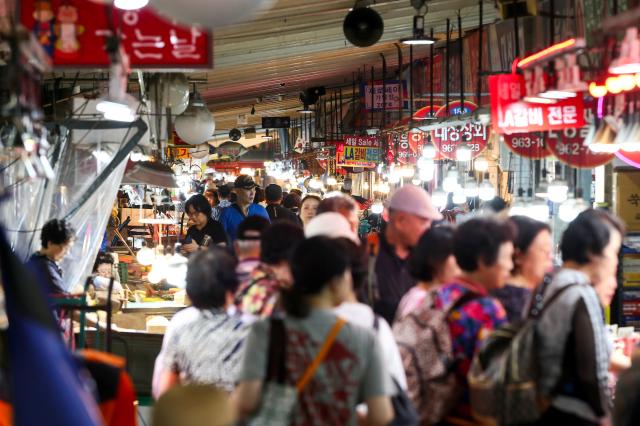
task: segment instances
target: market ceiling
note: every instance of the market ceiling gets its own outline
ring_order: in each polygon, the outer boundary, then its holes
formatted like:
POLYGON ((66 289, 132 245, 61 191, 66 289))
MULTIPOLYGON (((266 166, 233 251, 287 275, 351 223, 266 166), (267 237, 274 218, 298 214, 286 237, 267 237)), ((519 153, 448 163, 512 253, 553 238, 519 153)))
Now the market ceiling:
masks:
MULTIPOLYGON (((345 39, 342 27, 344 18, 354 4, 354 0, 278 0, 272 8, 252 21, 214 29, 214 69, 205 73, 195 73, 190 76, 207 80, 198 87, 216 118, 216 133, 237 127, 237 114, 247 114, 250 125, 260 125, 260 116, 290 115, 295 118, 300 107, 299 92, 307 87, 320 86, 332 87, 344 86, 351 92, 352 75, 367 64, 367 70, 372 65, 380 71, 382 64, 380 53, 385 55, 389 68, 397 67, 397 50, 394 44, 401 38, 409 36, 412 30, 412 18, 415 13, 408 0, 379 0, 372 6, 384 19, 384 33, 379 42, 368 48, 356 48, 345 39), (251 108, 255 105, 255 115, 250 115, 251 108)), ((444 39, 447 17, 455 23, 460 10, 463 30, 478 28, 479 13, 478 0, 431 0, 425 22, 426 31, 433 27, 437 37, 444 39)), ((493 3, 484 1, 483 20, 485 24, 495 22, 498 15, 493 3)), ((414 49, 415 58, 427 55, 428 47, 418 47, 414 49)), ((408 48, 404 46, 404 64, 408 62, 408 48)))

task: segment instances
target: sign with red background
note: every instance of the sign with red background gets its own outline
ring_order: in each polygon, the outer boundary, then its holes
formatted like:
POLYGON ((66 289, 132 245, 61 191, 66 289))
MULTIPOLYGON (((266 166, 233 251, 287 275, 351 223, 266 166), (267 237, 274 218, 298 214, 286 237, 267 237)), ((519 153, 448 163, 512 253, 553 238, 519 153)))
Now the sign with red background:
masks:
POLYGON ((640 168, 640 152, 633 152, 619 151, 614 155, 617 157, 621 160, 630 165, 637 168, 640 168))
POLYGON ((344 144, 346 145, 358 147, 366 147, 379 148, 380 145, 378 136, 370 136, 348 135, 344 135, 344 144))
POLYGON ((504 142, 508 149, 517 154, 523 157, 533 159, 540 159, 545 158, 551 155, 551 152, 545 144, 544 135, 539 133, 517 133, 519 134, 504 135, 504 142))
MULTIPOLYGON (((435 147, 444 158, 455 160, 458 146, 466 142, 472 152, 472 158, 477 158, 486 147, 488 142, 489 136, 487 128, 483 123, 470 121, 463 125, 447 126, 446 124, 442 127, 437 128, 431 132, 431 139, 435 147)), ((474 103, 465 101, 462 109, 460 101, 449 102, 449 116, 464 114, 474 111, 477 107, 474 103)), ((447 106, 442 106, 435 115, 438 118, 447 117, 447 106)))
POLYGON ((583 98, 582 93, 577 93, 576 97, 557 101, 553 104, 535 104, 522 101, 525 94, 525 84, 524 77, 518 74, 502 74, 489 77, 491 105, 492 125, 493 131, 503 134, 518 133, 525 133, 550 130, 561 130, 569 128, 579 128, 585 126, 583 98))
POLYGON ((396 145, 397 147, 397 160, 398 164, 413 165, 417 164, 417 160, 421 157, 423 149, 425 143, 424 138, 424 134, 422 131, 410 132, 404 131, 401 133, 391 133, 387 134, 387 158, 389 162, 395 162, 396 145))
POLYGON ((186 69, 213 68, 213 43, 211 33, 202 29, 175 25, 148 6, 140 10, 126 11, 85 0, 54 0, 48 1, 20 0, 20 22, 35 35, 47 54, 51 57, 54 68, 105 68, 111 65, 105 47, 105 39, 113 33, 109 23, 109 10, 112 14, 111 19, 121 36, 123 46, 130 58, 131 68, 156 69, 186 69))
POLYGON ((583 121, 587 124, 581 128, 571 128, 558 131, 550 131, 547 135, 547 145, 550 150, 560 161, 577 168, 593 168, 607 163, 614 158, 614 154, 602 153, 595 153, 587 147, 583 145, 585 139, 589 132, 589 124, 594 122, 593 111, 595 103, 588 103, 583 113, 583 121))

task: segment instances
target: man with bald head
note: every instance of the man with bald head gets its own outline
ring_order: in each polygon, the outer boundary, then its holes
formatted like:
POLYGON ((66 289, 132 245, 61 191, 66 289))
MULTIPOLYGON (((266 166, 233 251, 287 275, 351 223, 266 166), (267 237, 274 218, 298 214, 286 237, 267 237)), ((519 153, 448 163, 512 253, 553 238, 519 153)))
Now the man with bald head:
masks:
POLYGON ((434 206, 428 193, 421 188, 413 185, 408 185, 400 188, 393 193, 388 202, 384 215, 386 227, 379 237, 378 252, 375 264, 375 283, 378 293, 374 305, 375 312, 386 319, 389 323, 393 322, 396 309, 402 297, 416 283, 408 271, 406 265, 411 249, 416 245, 423 233, 429 229, 433 221, 441 220, 442 216, 434 206))

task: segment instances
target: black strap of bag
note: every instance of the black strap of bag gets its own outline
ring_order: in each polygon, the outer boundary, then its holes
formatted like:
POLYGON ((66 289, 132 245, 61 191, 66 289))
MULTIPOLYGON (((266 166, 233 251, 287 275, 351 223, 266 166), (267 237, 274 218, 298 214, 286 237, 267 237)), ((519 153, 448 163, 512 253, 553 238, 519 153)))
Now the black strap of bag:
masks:
POLYGON ((282 384, 284 384, 286 380, 286 332, 284 322, 281 318, 272 317, 270 320, 270 326, 267 371, 266 381, 270 381, 282 384))

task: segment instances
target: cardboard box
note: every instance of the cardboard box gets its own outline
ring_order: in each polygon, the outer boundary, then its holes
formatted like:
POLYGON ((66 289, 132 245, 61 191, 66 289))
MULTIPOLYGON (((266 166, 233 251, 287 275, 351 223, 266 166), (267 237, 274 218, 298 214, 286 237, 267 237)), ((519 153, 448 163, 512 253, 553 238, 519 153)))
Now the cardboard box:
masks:
POLYGON ((632 232, 640 232, 640 170, 625 170, 614 173, 615 179, 614 188, 615 192, 614 199, 614 212, 627 224, 627 231, 632 232))

